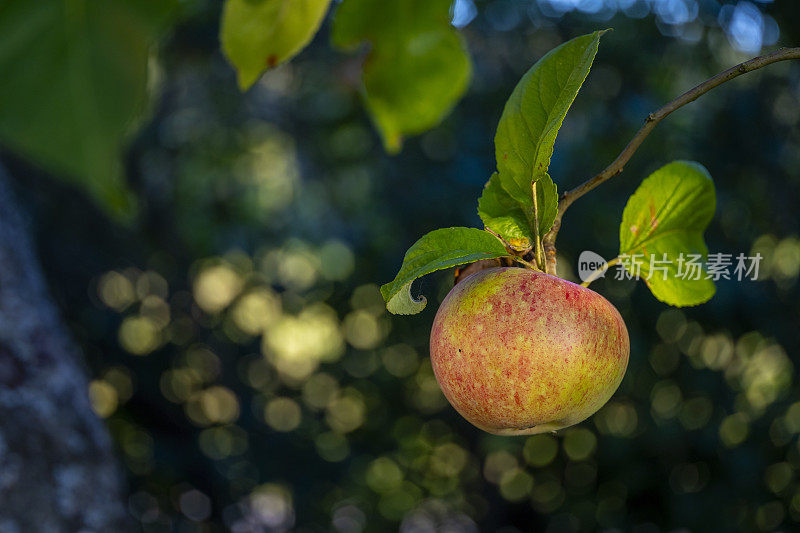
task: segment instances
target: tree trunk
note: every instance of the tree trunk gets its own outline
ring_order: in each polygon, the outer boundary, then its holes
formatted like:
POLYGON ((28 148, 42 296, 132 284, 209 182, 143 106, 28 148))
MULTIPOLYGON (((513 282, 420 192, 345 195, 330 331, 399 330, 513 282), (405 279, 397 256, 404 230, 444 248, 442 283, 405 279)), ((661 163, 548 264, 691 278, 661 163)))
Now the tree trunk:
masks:
POLYGON ((126 529, 127 520, 122 501, 122 485, 107 429, 93 412, 88 401, 88 382, 79 353, 49 296, 27 227, 14 197, 4 169, 0 167, 0 532, 117 531, 126 529))

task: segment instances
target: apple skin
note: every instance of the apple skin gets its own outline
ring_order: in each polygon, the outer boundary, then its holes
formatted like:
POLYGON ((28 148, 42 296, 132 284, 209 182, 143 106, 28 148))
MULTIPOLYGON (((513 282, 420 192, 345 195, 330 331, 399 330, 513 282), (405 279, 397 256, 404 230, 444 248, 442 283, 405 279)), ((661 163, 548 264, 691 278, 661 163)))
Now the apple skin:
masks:
POLYGON ((624 321, 614 306, 596 292, 557 277, 529 269, 517 268, 491 268, 470 275, 453 288, 440 306, 433 324, 430 341, 431 361, 436 378, 450 404, 472 424, 488 432, 501 435, 524 435, 553 431, 579 423, 594 413, 608 401, 622 381, 628 362, 630 349, 628 333, 624 321))

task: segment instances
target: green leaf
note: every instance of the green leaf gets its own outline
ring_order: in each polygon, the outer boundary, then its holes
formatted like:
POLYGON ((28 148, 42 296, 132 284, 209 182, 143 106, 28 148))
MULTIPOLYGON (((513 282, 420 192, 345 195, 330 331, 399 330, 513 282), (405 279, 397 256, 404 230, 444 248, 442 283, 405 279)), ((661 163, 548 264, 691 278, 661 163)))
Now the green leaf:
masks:
MULTIPOLYGON (((706 277, 705 270, 699 273, 699 279, 694 279, 694 271, 688 280, 680 276, 689 270, 685 261, 690 255, 701 256, 703 261, 708 253, 703 234, 714 214, 716 202, 714 184, 707 170, 697 162, 675 161, 664 166, 645 179, 629 200, 624 210, 620 231, 620 254, 632 257, 636 254, 642 254, 636 261, 641 262, 639 274, 646 282, 655 297, 664 302, 676 306, 688 306, 700 304, 711 298, 715 292, 714 283, 706 277), (651 269, 652 265, 666 270, 651 269), (681 253, 685 259, 681 263, 681 253)), ((626 269, 632 274, 637 273, 633 260, 629 260, 626 269)))
MULTIPOLYGON (((501 185, 498 174, 494 173, 486 184, 482 195, 478 203, 478 213, 487 228, 497 234, 513 248, 517 250, 526 250, 532 247, 534 233, 532 191, 526 202, 522 203, 511 197, 501 185)), ((551 227, 557 212, 558 197, 556 186, 546 173, 537 182, 537 200, 540 236, 544 236, 551 227)))
POLYGON ((246 90, 260 77, 263 72, 292 58, 306 46, 317 32, 332 0, 227 0, 223 10, 220 34, 222 49, 229 60, 236 67, 238 83, 242 90, 246 90))
POLYGON ((528 250, 532 245, 533 235, 528 215, 519 202, 510 197, 500 184, 498 173, 494 173, 486 184, 478 203, 478 213, 486 228, 497 234, 516 250, 528 250))
POLYGON ((536 186, 539 226, 539 231, 541 238, 550 230, 556 217, 558 208, 558 195, 556 186, 548 174, 544 174, 541 178, 536 181, 536 186))
POLYGON ((127 0, 105 1, 83 0, 7 0, 0 4, 0 68, 3 77, 0 83, 0 142, 12 151, 37 163, 47 170, 82 187, 107 211, 123 220, 128 219, 135 213, 135 199, 126 187, 120 157, 127 139, 146 110, 150 93, 148 75, 156 40, 177 2, 170 0, 127 0))
POLYGON ((418 278, 435 271, 484 259, 489 259, 510 255, 503 244, 496 237, 485 231, 473 228, 455 227, 435 230, 422 237, 406 252, 401 269, 394 280, 382 286, 381 291, 389 311, 394 314, 416 314, 423 310, 427 301, 424 296, 414 300, 410 292, 412 282, 418 278))
POLYGON ((335 15, 332 39, 335 45, 345 49, 353 49, 365 40, 370 42, 371 49, 364 63, 363 82, 363 94, 366 105, 381 135, 387 152, 396 153, 401 149, 403 137, 424 132, 438 124, 448 114, 467 88, 471 74, 471 63, 462 37, 450 24, 450 0, 344 0, 335 15))
POLYGON ((495 139, 495 150, 498 170, 502 184, 511 196, 521 202, 530 196, 531 182, 540 178, 548 170, 556 137, 565 116, 575 98, 589 71, 598 48, 600 38, 606 30, 575 38, 552 50, 538 61, 522 78, 515 88, 507 102, 497 128, 495 139))

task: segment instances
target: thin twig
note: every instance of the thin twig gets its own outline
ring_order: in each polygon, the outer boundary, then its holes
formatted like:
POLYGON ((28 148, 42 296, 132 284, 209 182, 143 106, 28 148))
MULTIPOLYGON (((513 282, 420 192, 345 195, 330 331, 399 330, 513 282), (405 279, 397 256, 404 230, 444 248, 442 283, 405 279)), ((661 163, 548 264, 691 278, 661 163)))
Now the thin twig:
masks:
POLYGON ((561 225, 561 220, 565 211, 576 200, 612 177, 622 172, 625 165, 656 125, 674 111, 692 102, 710 90, 741 75, 774 63, 786 60, 800 59, 800 47, 795 48, 783 48, 768 54, 751 59, 716 75, 693 88, 649 115, 642 126, 615 160, 607 167, 595 176, 576 187, 563 193, 559 199, 557 216, 551 229, 544 237, 543 244, 547 260, 548 271, 555 268, 556 253, 555 240, 561 225))
POLYGON ((527 261, 521 257, 514 255, 508 256, 510 259, 519 263, 528 268, 535 270, 539 270, 538 266, 531 263, 527 261))
POLYGON ((608 270, 610 267, 615 265, 619 263, 620 257, 615 257, 617 258, 612 259, 596 270, 592 272, 588 278, 580 285, 584 287, 587 287, 595 280, 608 270))

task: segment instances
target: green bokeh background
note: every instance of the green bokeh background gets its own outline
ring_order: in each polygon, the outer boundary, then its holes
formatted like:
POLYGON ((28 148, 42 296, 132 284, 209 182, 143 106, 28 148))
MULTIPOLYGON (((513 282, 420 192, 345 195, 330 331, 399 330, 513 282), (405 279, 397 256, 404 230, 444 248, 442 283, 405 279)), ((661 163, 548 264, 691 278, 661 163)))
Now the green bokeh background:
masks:
POLYGON ((588 248, 608 258, 617 254, 619 221, 627 198, 650 172, 675 159, 697 160, 708 168, 717 186, 718 210, 706 234, 711 252, 762 253, 761 281, 722 281, 709 304, 677 310, 656 301, 642 283, 605 279, 592 286, 618 307, 630 330, 632 359, 623 383, 609 404, 590 420, 557 435, 505 438, 484 434, 460 418, 442 397, 430 368, 427 341, 433 314, 452 283, 451 271, 424 278, 415 289, 428 296, 429 307, 417 317, 388 316, 376 287, 394 277, 405 250, 422 234, 442 226, 478 226, 476 199, 494 167, 493 134, 504 103, 520 76, 543 54, 566 39, 603 27, 615 28, 602 41, 594 66, 559 135, 550 173, 560 189, 575 186, 612 161, 651 111, 700 81, 759 52, 745 49, 726 17, 739 8, 763 12, 765 34, 779 28, 778 46, 800 43, 795 2, 639 1, 560 2, 495 0, 477 3, 475 18, 463 30, 475 65, 470 91, 440 126, 406 142, 400 155, 387 157, 359 99, 359 59, 329 46, 330 16, 309 48, 241 94, 218 46, 219 2, 189 3, 160 50, 161 97, 124 158, 127 177, 141 207, 139 219, 127 228, 111 222, 85 195, 9 153, 2 154, 23 203, 29 209, 50 288, 89 362, 92 401, 109 426, 130 487, 129 511, 145 531, 386 531, 580 531, 611 528, 644 532, 686 528, 700 531, 793 529, 800 519, 800 402, 797 371, 800 340, 798 195, 800 186, 800 64, 777 64, 729 83, 671 116, 650 136, 620 175, 579 201, 566 214, 558 242, 561 274, 573 280, 577 255, 588 248), (677 3, 687 8, 687 19, 673 18, 677 3))

